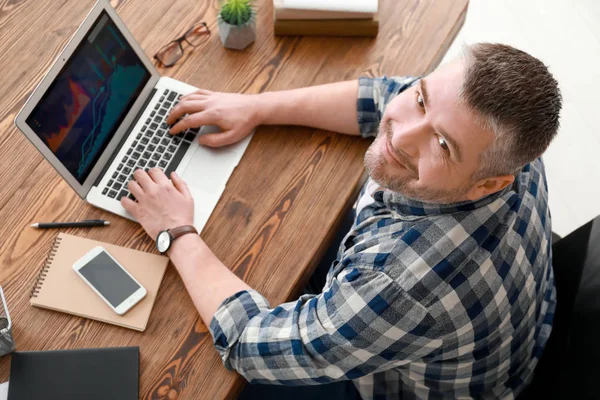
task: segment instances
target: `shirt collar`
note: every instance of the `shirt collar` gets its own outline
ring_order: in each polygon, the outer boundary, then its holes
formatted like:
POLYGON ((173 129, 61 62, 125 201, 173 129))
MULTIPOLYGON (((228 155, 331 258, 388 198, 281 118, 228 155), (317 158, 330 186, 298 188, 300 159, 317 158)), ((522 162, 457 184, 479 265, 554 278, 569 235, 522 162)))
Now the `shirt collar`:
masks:
POLYGON ((476 201, 467 201, 445 204, 428 203, 410 199, 399 193, 383 188, 369 178, 367 185, 367 191, 375 201, 383 204, 392 210, 404 215, 413 216, 419 216, 448 214, 458 212, 471 211, 488 205, 513 189, 513 187, 509 186, 498 192, 491 194, 476 201))

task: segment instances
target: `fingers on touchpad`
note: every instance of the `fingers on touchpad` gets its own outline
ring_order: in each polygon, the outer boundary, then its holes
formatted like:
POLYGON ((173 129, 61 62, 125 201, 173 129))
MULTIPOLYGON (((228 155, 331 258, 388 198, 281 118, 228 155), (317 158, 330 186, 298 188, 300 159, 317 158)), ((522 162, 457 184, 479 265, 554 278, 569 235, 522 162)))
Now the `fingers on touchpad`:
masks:
POLYGON ((216 133, 220 133, 222 132, 221 128, 215 125, 206 125, 202 126, 199 132, 199 135, 204 135, 216 133))

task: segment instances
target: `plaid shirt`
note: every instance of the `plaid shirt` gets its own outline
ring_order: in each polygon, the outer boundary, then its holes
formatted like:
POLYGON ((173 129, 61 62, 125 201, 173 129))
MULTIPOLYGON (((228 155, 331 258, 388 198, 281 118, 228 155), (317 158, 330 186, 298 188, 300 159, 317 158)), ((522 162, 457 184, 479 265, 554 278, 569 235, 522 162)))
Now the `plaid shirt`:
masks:
MULTIPOLYGON (((264 297, 254 290, 238 292, 222 303, 211 321, 210 330, 225 366, 236 370, 250 382, 289 385, 309 385, 352 379, 364 399, 421 398, 514 398, 529 381, 550 333, 556 300, 551 263, 551 228, 543 163, 539 159, 525 167, 511 187, 477 201, 443 205, 434 205, 409 200, 401 195, 381 188, 369 178, 356 204, 356 220, 340 246, 338 258, 331 267, 321 295, 304 295, 297 300, 272 308, 264 297)), ((359 123, 363 136, 375 135, 386 104, 396 95, 413 84, 418 78, 363 78, 359 80, 358 107, 359 123)))

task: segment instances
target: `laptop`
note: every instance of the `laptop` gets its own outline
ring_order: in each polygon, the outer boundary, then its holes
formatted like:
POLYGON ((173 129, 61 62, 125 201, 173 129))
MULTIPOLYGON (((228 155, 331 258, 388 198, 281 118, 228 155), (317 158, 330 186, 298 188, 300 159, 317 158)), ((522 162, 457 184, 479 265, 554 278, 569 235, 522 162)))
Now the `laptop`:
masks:
POLYGON ((181 96, 194 92, 197 88, 183 82, 161 76, 107 0, 99 0, 16 116, 15 124, 75 191, 82 198, 94 206, 129 219, 136 220, 119 204, 123 196, 135 197, 127 190, 127 184, 133 177, 133 172, 138 169, 160 168, 169 176, 173 170, 186 181, 194 198, 195 210, 194 224, 200 233, 210 216, 249 143, 252 135, 232 146, 216 149, 200 146, 197 140, 198 135, 219 132, 218 127, 210 126, 187 130, 176 136, 169 134, 165 120, 172 108, 177 105, 181 96))

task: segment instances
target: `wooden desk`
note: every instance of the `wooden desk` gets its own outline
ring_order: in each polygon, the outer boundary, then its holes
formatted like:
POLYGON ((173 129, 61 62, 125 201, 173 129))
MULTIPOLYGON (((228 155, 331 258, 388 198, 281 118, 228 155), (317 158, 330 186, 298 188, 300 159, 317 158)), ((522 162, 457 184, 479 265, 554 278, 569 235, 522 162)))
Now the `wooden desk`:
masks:
MULTIPOLYGON (((212 345, 212 338, 199 317, 174 268, 167 269, 147 330, 143 333, 32 307, 28 303, 30 290, 57 231, 30 229, 30 222, 103 218, 113 221, 109 228, 71 229, 69 233, 155 253, 154 243, 137 224, 93 208, 79 198, 16 128, 12 121, 22 104, 93 5, 94 0, 23 0, 0 3, 0 202, 0 283, 5 291, 14 324, 14 334, 18 350, 33 350, 136 345, 141 349, 140 397, 145 398, 217 399, 236 396, 245 382, 235 373, 226 371, 212 345)), ((369 141, 306 128, 263 127, 259 128, 202 235, 215 254, 239 276, 267 297, 273 306, 297 296, 327 246, 340 214, 353 203, 363 177, 363 156, 369 141)), ((243 53, 223 49, 216 28, 217 0, 127 0, 114 3, 121 17, 149 56, 197 21, 205 20, 214 33, 209 41, 193 51, 187 47, 184 58, 174 67, 160 72, 209 90, 250 93, 294 88, 356 78, 360 76, 424 74, 436 66, 464 21, 468 0, 380 0, 381 29, 377 39, 273 37, 272 4, 267 0, 258 1, 258 39, 243 53)), ((9 356, 0 359, 0 382, 9 379, 9 356)))

